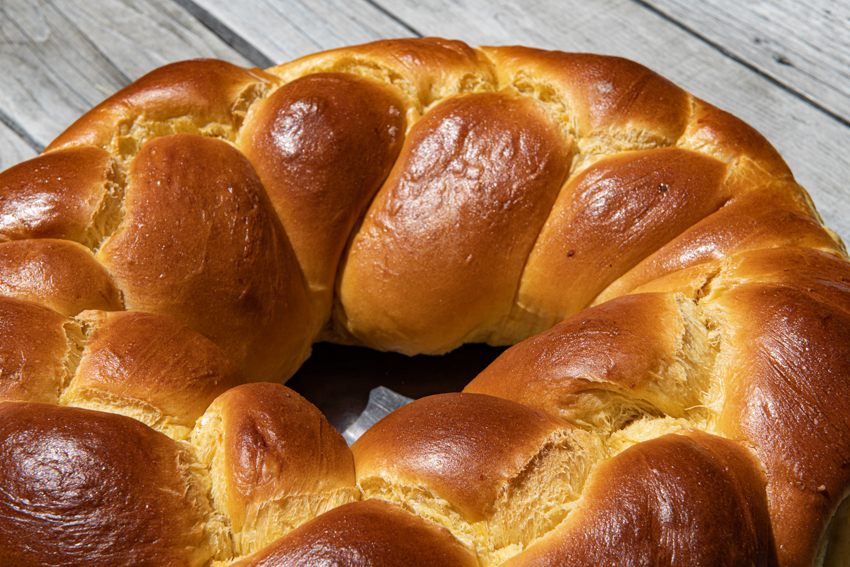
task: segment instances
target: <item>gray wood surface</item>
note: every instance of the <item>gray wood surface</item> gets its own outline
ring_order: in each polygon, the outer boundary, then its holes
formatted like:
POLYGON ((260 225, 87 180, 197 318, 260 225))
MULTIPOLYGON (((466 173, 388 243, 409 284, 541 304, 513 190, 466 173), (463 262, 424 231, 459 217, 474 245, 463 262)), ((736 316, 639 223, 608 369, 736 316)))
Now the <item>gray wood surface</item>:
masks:
POLYGON ((845 123, 850 123, 850 3, 824 0, 808 0, 804 3, 792 0, 777 0, 753 2, 730 2, 726 0, 703 0, 699 2, 684 0, 644 0, 647 5, 728 55, 795 92, 845 123))
POLYGON ((249 62, 178 5, 168 0, 123 1, 119 0, 74 1, 50 0, 1 0, 0 5, 0 73, 4 77, 0 94, 0 113, 13 122, 16 131, 25 133, 34 144, 43 147, 84 112, 120 88, 149 71, 170 61, 198 57, 218 57, 245 65, 249 62))
POLYGON ((0 171, 25 160, 36 156, 37 152, 21 137, 0 121, 0 171))
POLYGON ((386 38, 414 36, 414 32, 372 3, 360 0, 323 0, 319 2, 312 0, 253 0, 238 2, 231 2, 219 0, 181 0, 181 4, 190 8, 194 4, 241 36, 250 39, 251 44, 273 64, 287 61, 319 51, 386 38))
POLYGON ((778 0, 767 2, 656 0, 524 0, 141 0, 0 0, 0 142, 0 167, 5 168, 37 152, 87 108, 154 67, 176 60, 208 55, 258 67, 285 61, 314 51, 387 37, 434 35, 461 39, 471 44, 520 44, 571 51, 587 51, 625 56, 649 66, 697 95, 745 119, 771 140, 812 195, 827 224, 850 240, 850 159, 845 148, 850 148, 848 68, 848 8, 835 2, 778 0))

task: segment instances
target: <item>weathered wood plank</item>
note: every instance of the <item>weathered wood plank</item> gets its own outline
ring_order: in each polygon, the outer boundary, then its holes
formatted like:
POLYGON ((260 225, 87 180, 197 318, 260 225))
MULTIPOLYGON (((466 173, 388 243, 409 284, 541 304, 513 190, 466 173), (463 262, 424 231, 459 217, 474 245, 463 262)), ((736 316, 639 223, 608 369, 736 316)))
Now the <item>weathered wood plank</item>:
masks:
POLYGON ((5 79, 0 90, 0 111, 16 124, 17 128, 39 144, 44 146, 80 115, 107 96, 150 70, 172 61, 195 57, 217 57, 244 64, 249 62, 176 4, 167 0, 70 0, 5 0, 0 6, 0 71, 5 79))
POLYGON ((285 61, 317 50, 381 38, 423 34, 459 38, 473 45, 517 43, 548 48, 606 53, 629 57, 652 67, 697 95, 744 118, 765 134, 785 156, 798 178, 811 192, 827 222, 846 238, 850 235, 850 192, 844 186, 850 174, 850 159, 841 148, 850 147, 850 129, 766 79, 761 73, 742 65, 641 4, 624 0, 602 0, 592 3, 575 0, 528 0, 520 4, 511 0, 359 0, 355 1, 251 0, 235 3, 229 0, 146 0, 137 3, 126 0, 6 0, 0 7, 0 70, 7 79, 0 93, 0 111, 16 122, 16 129, 39 144, 45 144, 81 113, 128 81, 165 62, 199 56, 214 56, 245 64, 244 53, 255 63, 285 61))
POLYGON ((33 148, 24 140, 4 124, 0 121, 0 172, 15 164, 33 157, 37 156, 37 151, 33 148))
MULTIPOLYGON (((237 3, 226 0, 190 0, 242 36, 250 39, 252 44, 272 59, 273 63, 281 63, 319 51, 386 38, 417 36, 415 29, 392 17, 371 3, 363 0, 250 0, 237 3)), ((189 0, 177 0, 185 5, 189 0)))
POLYGON ((646 4, 713 44, 722 48, 724 52, 767 75, 845 122, 850 124, 850 6, 845 2, 818 0, 803 2, 792 0, 776 0, 756 2, 743 2, 731 0, 706 0, 699 2, 684 0, 641 0, 646 4))
POLYGON ((850 128, 792 94, 780 88, 769 79, 736 61, 640 4, 626 0, 599 0, 592 2, 577 0, 526 0, 522 4, 509 0, 374 0, 401 20, 414 23, 422 34, 458 38, 473 44, 519 44, 569 51, 585 51, 623 56, 641 62, 702 98, 741 117, 765 135, 785 157, 798 179, 810 192, 827 224, 846 240, 850 240, 850 192, 846 181, 850 176, 850 128))

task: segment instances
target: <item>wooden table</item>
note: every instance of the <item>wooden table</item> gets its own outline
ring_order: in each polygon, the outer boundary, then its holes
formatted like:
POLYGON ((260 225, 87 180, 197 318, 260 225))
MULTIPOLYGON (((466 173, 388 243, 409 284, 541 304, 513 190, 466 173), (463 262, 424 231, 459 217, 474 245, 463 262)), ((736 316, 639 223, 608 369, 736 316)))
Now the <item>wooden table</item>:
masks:
MULTIPOLYGON (((649 66, 700 97, 739 116, 761 131, 779 150, 813 198, 828 226, 850 240, 850 5, 826 0, 742 2, 738 0, 524 0, 0 0, 0 170, 35 155, 53 138, 89 107, 153 68, 175 60, 213 56, 240 64, 265 67, 316 51, 383 38, 432 35, 461 39, 472 45, 519 44, 566 51, 585 51, 625 56, 649 66)), ((494 353, 473 351, 471 373, 494 353)), ((319 391, 308 366, 301 381, 319 391)), ((424 393, 413 386, 407 394, 415 397, 424 393)))

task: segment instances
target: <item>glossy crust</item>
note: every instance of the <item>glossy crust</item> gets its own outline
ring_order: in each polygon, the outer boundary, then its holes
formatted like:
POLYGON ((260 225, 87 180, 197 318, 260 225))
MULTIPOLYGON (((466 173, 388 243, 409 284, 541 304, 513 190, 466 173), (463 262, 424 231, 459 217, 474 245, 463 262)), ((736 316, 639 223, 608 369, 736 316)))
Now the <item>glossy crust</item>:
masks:
POLYGON ((123 309, 123 299, 109 273, 95 258, 89 248, 71 241, 51 239, 28 239, 0 243, 0 295, 12 297, 40 303, 66 316, 74 316, 87 309, 95 309, 103 311, 118 311, 123 309))
POLYGON ((610 446, 618 450, 625 436, 627 445, 683 426, 696 427, 749 446, 765 470, 765 488, 778 565, 809 565, 814 559, 829 519, 847 496, 849 480, 847 473, 847 374, 850 364, 848 307, 850 298, 850 264, 834 256, 806 248, 778 248, 743 254, 661 278, 641 289, 644 293, 617 298, 576 315, 544 333, 512 348, 467 386, 466 391, 498 395, 531 405, 595 431, 612 431, 610 446), (691 290, 692 298, 657 291, 664 289, 691 290))
POLYGON ((544 329, 581 310, 611 283, 646 257, 649 253, 663 247, 672 239, 720 208, 732 195, 725 183, 729 168, 718 160, 676 147, 646 151, 626 152, 601 159, 576 176, 562 190, 528 259, 518 300, 529 311, 547 315, 544 329))
POLYGON ((240 147, 256 169, 285 227, 307 282, 314 306, 314 319, 319 327, 329 319, 338 265, 354 225, 359 222, 386 177, 400 150, 406 129, 405 108, 398 94, 380 82, 344 73, 319 73, 291 81, 254 106, 241 134, 240 147))
POLYGON ((425 487, 435 496, 450 502, 470 522, 480 521, 494 512, 493 503, 500 497, 506 483, 533 459, 543 445, 555 443, 570 443, 571 430, 567 424, 521 405, 494 397, 471 394, 443 394, 425 398, 401 408, 372 427, 352 447, 361 485, 369 476, 379 476, 386 482, 420 488, 425 487), (429 428, 418 427, 424 418, 428 420, 429 428))
POLYGON ((380 41, 328 51, 304 57, 298 60, 268 69, 269 73, 279 76, 288 81, 299 76, 321 72, 342 72, 372 77, 391 85, 406 96, 413 106, 414 118, 435 102, 459 92, 471 92, 481 90, 492 90, 495 80, 493 64, 484 54, 460 41, 437 38, 410 38, 406 39, 380 41))
POLYGON ((0 355, 0 399, 6 400, 57 403, 60 395, 70 380, 75 362, 74 358, 79 356, 79 345, 82 341, 82 334, 79 327, 65 317, 40 304, 12 298, 0 297, 0 336, 4 337, 0 355))
POLYGON ((55 238, 69 240, 92 246, 99 244, 100 232, 109 230, 103 217, 113 212, 117 205, 119 179, 112 156, 100 148, 88 146, 80 146, 46 154, 8 169, 0 175, 0 241, 34 238, 55 238))
POLYGON ((124 220, 97 253, 97 259, 108 269, 122 292, 127 309, 145 311, 172 317, 205 334, 234 360, 250 380, 265 380, 290 375, 306 356, 309 344, 301 329, 309 322, 309 310, 301 274, 289 243, 254 170, 242 154, 223 141, 192 134, 179 134, 150 141, 140 152, 129 167, 124 220))
POLYGON ((211 511, 202 487, 192 469, 192 458, 181 445, 133 419, 112 414, 46 404, 0 403, 0 523, 0 546, 4 561, 20 567, 53 565, 110 566, 129 563, 142 566, 182 565, 204 565, 212 554, 207 517, 211 511))
POLYGON ((481 48, 496 66, 499 85, 508 85, 547 101, 564 117, 582 148, 582 153, 596 153, 600 150, 617 151, 672 145, 686 130, 690 118, 691 102, 689 94, 652 71, 627 59, 586 54, 565 53, 514 46, 481 48))
POLYGON ((589 480, 573 513, 550 536, 504 564, 513 567, 524 565, 547 566, 562 565, 589 566, 615 564, 689 566, 766 566, 776 564, 769 526, 762 474, 753 456, 737 443, 696 432, 668 435, 639 444, 598 466, 589 480))
POLYGON ((599 456, 600 447, 594 438, 560 420, 517 403, 491 396, 453 393, 422 398, 392 413, 373 426, 352 446, 359 485, 365 498, 380 498, 393 501, 447 528, 460 540, 474 549, 484 564, 496 564, 554 527, 568 514, 572 503, 580 492, 591 461, 599 456))
POLYGON ((276 78, 257 69, 245 69, 223 61, 208 59, 199 59, 174 63, 155 69, 104 101, 73 124, 47 147, 47 152, 66 147, 91 146, 103 148, 120 159, 131 159, 149 139, 180 133, 192 133, 233 139, 250 105, 278 83, 276 78))
POLYGON ((206 59, 176 63, 151 72, 84 115, 36 158, 0 174, 0 400, 0 541, 0 558, 19 564, 277 565, 291 562, 499 564, 630 563, 833 566, 846 557, 850 484, 850 269, 843 244, 826 226, 776 150, 756 130, 636 63, 620 58, 513 47, 473 48, 457 41, 423 38, 373 42, 312 55, 263 71, 206 59), (317 409, 280 384, 296 370, 318 339, 409 353, 444 353, 467 341, 513 346, 463 392, 418 400, 372 427, 350 450, 317 409))
POLYGON ((109 313, 91 311, 82 314, 80 318, 87 330, 86 346, 75 372, 73 381, 63 393, 61 403, 72 406, 106 410, 127 415, 175 438, 184 439, 191 433, 196 421, 216 398, 229 389, 244 383, 244 379, 232 361, 210 340, 173 319, 149 313, 130 311, 109 313))
POLYGON ((708 392, 715 354, 708 332, 695 309, 688 302, 669 294, 648 293, 621 297, 576 315, 548 330, 508 350, 467 386, 465 392, 487 394, 513 400, 597 432, 612 433, 647 411, 657 411, 668 416, 698 419, 695 409, 704 405, 708 392))
POLYGON ((482 93, 456 97, 437 105, 412 127, 394 169, 352 241, 339 285, 339 298, 344 311, 337 322, 371 347, 408 353, 441 353, 473 340, 483 341, 499 330, 510 311, 525 261, 569 168, 569 143, 537 102, 506 93, 482 93), (412 294, 420 301, 409 301, 412 294))
POLYGON ((380 500, 368 500, 341 506, 305 524, 290 534, 274 542, 261 552, 235 564, 234 567, 331 567, 409 567, 476 567, 478 563, 473 553, 457 541, 447 530, 403 510, 399 506, 380 500))
MULTIPOLYGON (((805 554, 812 541, 820 538, 823 518, 831 516, 845 497, 850 476, 850 428, 846 417, 850 411, 850 386, 845 376, 850 364, 850 352, 840 346, 850 342, 850 315, 816 299, 804 291, 783 286, 750 284, 731 291, 718 301, 730 327, 729 348, 724 357, 722 369, 728 390, 728 400, 719 417, 723 435, 749 441, 767 469, 767 489, 776 540, 784 544, 777 549, 781 564, 786 564, 805 554)), ((850 287, 845 283, 843 306, 846 310, 850 287)))
POLYGON ((201 419, 193 435, 193 444, 199 448, 202 460, 213 473, 213 494, 217 506, 229 517, 236 553, 247 554, 260 549, 307 520, 333 507, 359 499, 359 492, 355 487, 355 473, 352 455, 342 437, 315 407, 298 394, 280 384, 258 383, 233 388, 217 398, 201 419))

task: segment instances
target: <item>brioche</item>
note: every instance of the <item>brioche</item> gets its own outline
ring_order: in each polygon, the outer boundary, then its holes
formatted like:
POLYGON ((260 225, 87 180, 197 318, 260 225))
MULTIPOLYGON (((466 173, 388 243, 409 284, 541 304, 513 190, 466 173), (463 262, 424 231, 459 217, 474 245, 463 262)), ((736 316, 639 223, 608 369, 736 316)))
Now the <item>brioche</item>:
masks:
POLYGON ((151 72, 83 115, 35 158, 0 172, 0 566, 148 565, 194 567, 312 565, 721 565, 798 567, 847 565, 850 543, 850 264, 841 238, 824 226, 809 197, 774 148, 755 129, 638 64, 620 58, 513 47, 470 47, 460 42, 430 38, 382 41, 324 52, 260 71, 209 59, 174 63, 151 72), (415 355, 442 355, 468 342, 510 347, 460 392, 424 397, 384 417, 350 447, 315 406, 284 384, 322 341, 415 355))
POLYGON ((473 553, 454 538, 447 530, 403 510, 399 507, 382 500, 373 499, 342 505, 304 524, 289 534, 278 539, 262 551, 234 564, 239 567, 301 566, 305 567, 347 565, 357 566, 438 567, 476 567, 478 563, 473 553))

